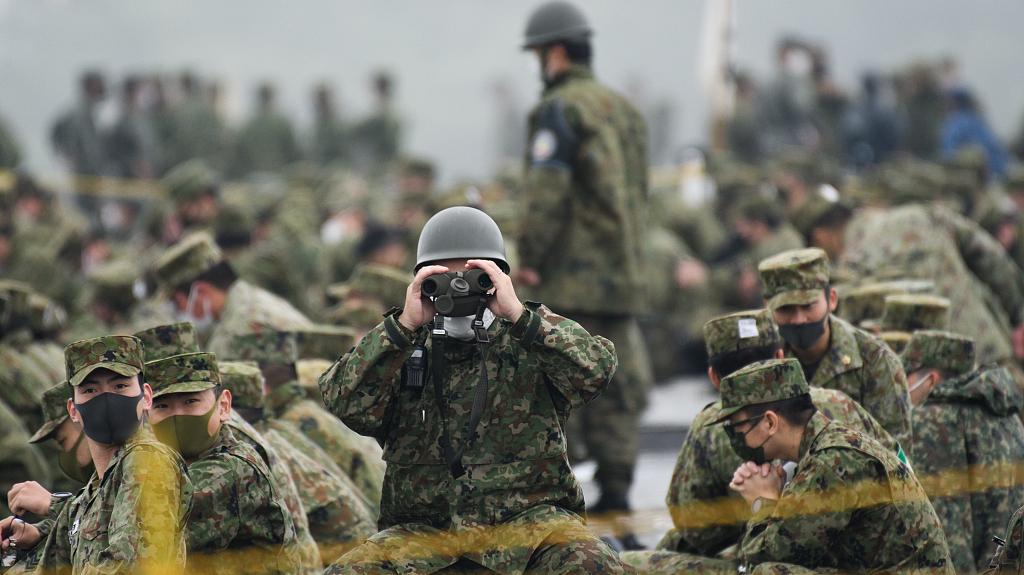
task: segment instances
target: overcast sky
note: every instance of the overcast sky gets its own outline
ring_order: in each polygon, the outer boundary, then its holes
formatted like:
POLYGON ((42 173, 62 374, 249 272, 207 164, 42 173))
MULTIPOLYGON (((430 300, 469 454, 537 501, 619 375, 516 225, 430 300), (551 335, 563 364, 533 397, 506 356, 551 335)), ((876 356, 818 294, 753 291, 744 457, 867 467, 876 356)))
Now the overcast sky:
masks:
MULTIPOLYGON (((250 106, 252 85, 264 78, 279 83, 281 104, 294 116, 303 132, 309 128, 309 86, 324 79, 337 87, 345 114, 355 117, 369 109, 367 80, 374 68, 387 67, 398 76, 398 104, 407 125, 409 150, 436 160, 445 179, 487 176, 495 166, 498 119, 491 86, 500 77, 511 81, 524 112, 540 91, 528 57, 518 50, 524 20, 537 1, 485 0, 299 0, 0 0, 0 113, 14 128, 26 149, 29 168, 49 174, 60 169, 45 139, 54 116, 73 102, 76 73, 85 66, 99 67, 115 77, 127 72, 161 70, 174 73, 186 66, 224 79, 232 119, 242 119, 250 106)), ((830 46, 835 77, 846 87, 853 87, 859 73, 869 68, 891 68, 916 58, 952 55, 962 62, 964 79, 977 90, 997 131, 1006 136, 1018 130, 1024 113, 1024 92, 1020 79, 1024 64, 1024 2, 1013 0, 737 0, 736 63, 764 78, 773 71, 773 44, 781 33, 795 33, 830 46)), ((707 112, 697 78, 704 0, 579 0, 598 33, 594 37, 597 75, 616 88, 639 90, 645 102, 668 101, 676 108, 671 137, 676 145, 702 140, 707 112)))

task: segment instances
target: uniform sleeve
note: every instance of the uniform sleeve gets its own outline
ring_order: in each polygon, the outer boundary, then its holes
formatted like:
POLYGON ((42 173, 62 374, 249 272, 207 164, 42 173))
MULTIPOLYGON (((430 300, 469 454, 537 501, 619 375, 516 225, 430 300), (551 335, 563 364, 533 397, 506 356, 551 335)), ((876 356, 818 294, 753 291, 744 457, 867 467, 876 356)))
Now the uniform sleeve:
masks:
POLYGON ((162 450, 141 445, 126 455, 121 467, 121 485, 114 500, 109 528, 109 546, 102 561, 87 565, 81 572, 85 575, 94 575, 131 572, 141 565, 146 569, 173 572, 184 568, 185 550, 183 530, 189 504, 190 486, 183 470, 171 456, 162 450))
MULTIPOLYGON (((807 564, 826 564, 832 547, 851 521, 854 511, 861 507, 857 490, 841 479, 830 464, 820 457, 805 457, 793 481, 788 484, 778 502, 767 504, 749 521, 740 552, 742 561, 752 564, 767 562, 781 562, 807 564)), ((847 458, 840 451, 836 457, 847 458)))
POLYGON ((572 119, 577 115, 558 98, 544 103, 531 115, 530 141, 526 159, 527 169, 524 190, 525 196, 518 229, 517 248, 522 266, 530 268, 540 268, 545 257, 555 246, 556 239, 566 220, 572 184, 573 167, 579 147, 579 132, 578 123, 572 119))
POLYGON ((996 240, 973 221, 945 210, 940 210, 935 213, 952 231, 963 260, 974 275, 990 288, 992 292, 998 299, 1013 326, 1021 325, 1024 308, 1024 274, 996 240))
POLYGON ((749 514, 748 507, 742 498, 731 494, 728 488, 728 481, 723 481, 723 473, 731 477, 736 468, 726 471, 727 464, 734 459, 726 456, 732 452, 724 433, 715 433, 716 429, 705 425, 697 426, 696 421, 682 446, 672 478, 666 502, 682 544, 674 551, 691 552, 706 556, 714 556, 727 547, 736 543, 741 539, 749 514))
POLYGON ((326 407, 350 428, 360 434, 375 437, 382 435, 388 411, 399 390, 401 368, 413 352, 413 335, 399 325, 394 316, 387 316, 384 321, 364 336, 353 349, 342 357, 319 378, 319 385, 326 407))
MULTIPOLYGON (((965 494, 968 510, 963 525, 972 527, 964 532, 973 536, 968 545, 974 560, 974 566, 981 572, 997 549, 991 537, 1003 534, 1006 520, 1024 499, 1024 484, 1021 468, 1021 460, 1024 456, 1024 427, 1016 415, 997 417, 978 409, 972 409, 963 422, 969 466, 969 496, 965 494)), ((951 556, 955 558, 951 544, 951 556)))
POLYGON ((520 318, 512 328, 511 335, 523 345, 538 362, 551 387, 565 399, 574 408, 584 405, 601 393, 608 384, 618 365, 614 345, 604 337, 591 335, 576 322, 553 313, 547 307, 536 304, 527 304, 520 318))
POLYGON ((898 356, 885 345, 877 341, 873 341, 870 346, 866 348, 864 360, 869 380, 866 384, 862 405, 903 448, 908 453, 912 453, 911 404, 906 376, 898 356))
POLYGON ((228 547, 238 534, 240 529, 242 493, 240 493, 241 479, 238 468, 245 464, 229 456, 204 459, 192 464, 189 468, 189 474, 194 486, 193 501, 193 509, 188 522, 187 537, 188 549, 192 552, 207 552, 228 547))

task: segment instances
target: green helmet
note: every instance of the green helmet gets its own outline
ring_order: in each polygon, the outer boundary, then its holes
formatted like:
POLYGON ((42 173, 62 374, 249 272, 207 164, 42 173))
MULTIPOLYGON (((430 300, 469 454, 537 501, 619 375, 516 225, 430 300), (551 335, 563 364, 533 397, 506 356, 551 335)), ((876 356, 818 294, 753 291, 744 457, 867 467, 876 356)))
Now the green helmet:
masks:
POLYGON ((488 259, 494 261, 506 274, 511 270, 507 261, 503 238, 500 229, 490 216, 478 209, 465 206, 457 206, 445 209, 435 214, 425 223, 419 238, 415 269, 418 270, 425 265, 436 262, 453 259, 488 259))
POLYGON ((573 4, 563 1, 552 1, 544 4, 535 9, 528 20, 524 35, 523 49, 527 50, 558 41, 584 40, 590 37, 593 31, 583 13, 573 4))

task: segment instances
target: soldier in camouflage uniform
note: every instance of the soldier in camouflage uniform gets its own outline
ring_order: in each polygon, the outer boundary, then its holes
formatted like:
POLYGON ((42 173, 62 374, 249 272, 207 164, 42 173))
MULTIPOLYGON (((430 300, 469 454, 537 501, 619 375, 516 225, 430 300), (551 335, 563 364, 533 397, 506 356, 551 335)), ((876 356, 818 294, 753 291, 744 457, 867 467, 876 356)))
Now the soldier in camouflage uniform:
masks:
POLYGON ((853 325, 871 332, 877 332, 880 328, 879 323, 884 311, 886 297, 890 295, 926 293, 930 293, 934 287, 930 281, 906 280, 901 279, 885 282, 870 282, 855 286, 847 286, 836 289, 839 293, 839 304, 837 313, 840 317, 853 325))
POLYGON ((989 565, 989 569, 985 570, 986 575, 1011 575, 1020 573, 1024 565, 1024 506, 1020 506, 1010 517, 1004 538, 995 537, 998 548, 989 565))
POLYGON ((272 481, 266 465, 251 446, 238 440, 225 422, 231 411, 231 393, 222 388, 215 356, 207 353, 187 353, 149 362, 145 366, 148 380, 153 388, 153 405, 150 418, 157 438, 180 453, 186 462, 193 485, 193 509, 188 521, 189 569, 202 572, 231 573, 292 573, 300 566, 295 551, 296 535, 290 514, 272 481))
POLYGON ((638 423, 653 376, 636 318, 645 308, 643 278, 648 195, 647 130, 643 116, 625 98, 596 82, 590 66, 590 27, 583 14, 568 2, 549 2, 536 9, 526 26, 524 47, 540 59, 544 89, 540 103, 530 112, 528 164, 517 245, 521 268, 516 281, 531 290, 529 295, 578 321, 589 333, 603 335, 615 344, 620 366, 606 392, 577 414, 581 435, 570 440, 583 442, 597 464, 596 478, 602 497, 591 511, 626 511, 638 447, 638 423))
POLYGON ((948 330, 950 322, 950 303, 948 299, 928 294, 903 294, 884 297, 882 314, 877 322, 879 337, 897 353, 902 353, 915 330, 948 330))
MULTIPOLYGON (((734 472, 743 462, 730 447, 729 438, 722 426, 712 424, 722 411, 722 402, 718 401, 707 406, 694 420, 678 456, 666 500, 674 525, 658 545, 658 550, 623 553, 623 561, 646 573, 686 569, 690 558, 674 552, 691 553, 711 557, 729 553, 729 548, 739 543, 750 515, 748 507, 728 488, 734 472)), ((704 338, 710 363, 708 377, 717 388, 722 378, 750 363, 781 357, 783 343, 767 309, 729 314, 709 321, 704 327, 704 338)), ((899 447, 893 439, 867 411, 841 391, 810 387, 809 392, 816 406, 829 418, 871 437, 898 454, 899 447)))
POLYGON ((49 484, 50 472, 47 463, 42 454, 35 446, 31 445, 29 435, 20 419, 7 405, 0 401, 0 513, 4 516, 11 514, 12 510, 8 505, 8 493, 16 483, 31 479, 44 484, 49 484))
POLYGON ((910 468, 893 453, 873 439, 836 423, 815 409, 799 362, 791 358, 754 363, 721 380, 723 410, 720 415, 735 451, 748 462, 736 470, 730 487, 742 495, 753 511, 738 554, 738 565, 746 568, 766 562, 788 563, 812 569, 825 568, 846 571, 880 571, 897 570, 954 573, 943 531, 925 493, 910 468), (766 464, 773 459, 797 461, 794 477, 783 486, 781 468, 766 464))
POLYGON ((258 87, 256 111, 238 133, 228 167, 229 174, 235 178, 243 178, 253 172, 267 171, 273 172, 301 159, 301 152, 290 121, 276 109, 276 96, 274 87, 267 82, 258 87))
POLYGON ((840 390, 862 405, 908 452, 912 451, 911 440, 910 407, 905 374, 897 356, 881 341, 832 314, 838 304, 837 293, 830 283, 828 256, 820 248, 784 252, 759 263, 759 271, 764 288, 764 297, 782 336, 786 343, 786 356, 799 359, 806 378, 812 386, 840 390))
POLYGON ((217 245, 208 234, 201 232, 187 237, 164 253, 155 265, 155 272, 159 282, 175 305, 178 313, 188 318, 201 332, 208 331, 207 350, 227 359, 237 356, 229 346, 233 337, 266 329, 294 329, 311 325, 310 320, 286 301, 237 277, 229 262, 224 259, 217 245))
MULTIPOLYGON (((19 523, 13 530, 21 549, 31 549, 44 539, 48 554, 40 564, 42 570, 51 570, 63 563, 70 564, 72 575, 125 572, 139 568, 174 573, 184 569, 186 552, 184 527, 191 505, 191 484, 180 456, 157 440, 142 418, 151 405, 152 391, 149 385, 139 381, 144 368, 141 341, 129 336, 106 336, 72 343, 65 350, 66 373, 73 395, 68 410, 73 421, 82 422, 96 471, 87 484, 66 506, 65 521, 30 525, 19 523)), ((0 525, 0 531, 9 532, 14 518, 6 518, 0 525)))
POLYGON ((1024 477, 1020 466, 1024 458, 1024 425, 1017 416, 1024 404, 1024 398, 1007 370, 993 366, 976 368, 973 341, 963 336, 943 331, 923 330, 915 332, 902 356, 906 372, 916 388, 910 392, 914 400, 915 470, 931 500, 945 531, 954 565, 958 573, 970 573, 984 568, 996 549, 992 537, 1001 531, 1003 522, 1024 499, 1024 477))
POLYGON ((325 402, 332 411, 354 430, 382 442, 388 464, 378 525, 383 531, 343 557, 329 573, 383 573, 401 570, 432 574, 453 565, 511 573, 624 572, 613 552, 583 526, 583 495, 568 463, 562 427, 571 410, 594 398, 607 385, 616 363, 613 344, 539 304, 522 304, 514 293, 500 230, 486 214, 472 208, 454 207, 435 214, 424 227, 418 248, 417 273, 408 290, 404 308, 390 314, 319 379, 325 402), (451 270, 482 269, 496 286, 485 309, 478 301, 477 331, 467 330, 473 318, 446 317, 431 331, 425 325, 435 320, 434 303, 422 297, 421 286, 426 277, 451 270), (431 358, 429 371, 420 363, 407 363, 416 351, 431 358), (486 331, 488 344, 478 344, 486 331))
POLYGON ((406 271, 376 264, 359 264, 346 282, 327 287, 327 296, 339 302, 326 312, 330 322, 355 328, 362 334, 376 326, 383 315, 390 307, 400 305, 404 300, 405 290, 410 279, 409 275, 406 271))

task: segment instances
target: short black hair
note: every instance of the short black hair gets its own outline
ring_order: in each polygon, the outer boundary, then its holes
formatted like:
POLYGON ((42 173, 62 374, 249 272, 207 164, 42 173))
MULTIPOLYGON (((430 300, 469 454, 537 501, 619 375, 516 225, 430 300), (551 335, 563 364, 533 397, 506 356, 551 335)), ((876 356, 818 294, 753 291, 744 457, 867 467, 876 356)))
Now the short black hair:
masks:
POLYGON ((386 226, 376 222, 369 222, 362 237, 356 245, 355 252, 358 260, 363 261, 367 259, 370 255, 387 246, 397 243, 404 243, 405 237, 405 233, 400 230, 386 226))
POLYGON ((812 238, 814 230, 821 228, 825 228, 831 230, 847 224, 853 217, 853 210, 850 206, 837 202, 831 207, 811 225, 805 230, 803 234, 806 245, 813 245, 812 238))
POLYGON ((580 39, 578 40, 569 40, 557 42, 563 46, 570 61, 575 64, 581 64, 589 66, 593 58, 593 50, 589 39, 580 39))
POLYGON ((799 396, 771 402, 750 406, 744 409, 745 414, 747 418, 754 418, 762 415, 768 411, 774 412, 791 425, 798 427, 806 425, 817 410, 809 394, 804 394, 799 396))
POLYGON ((720 353, 708 359, 709 364, 719 378, 724 378, 736 371, 758 361, 774 359, 776 352, 782 348, 781 342, 778 343, 720 353))

